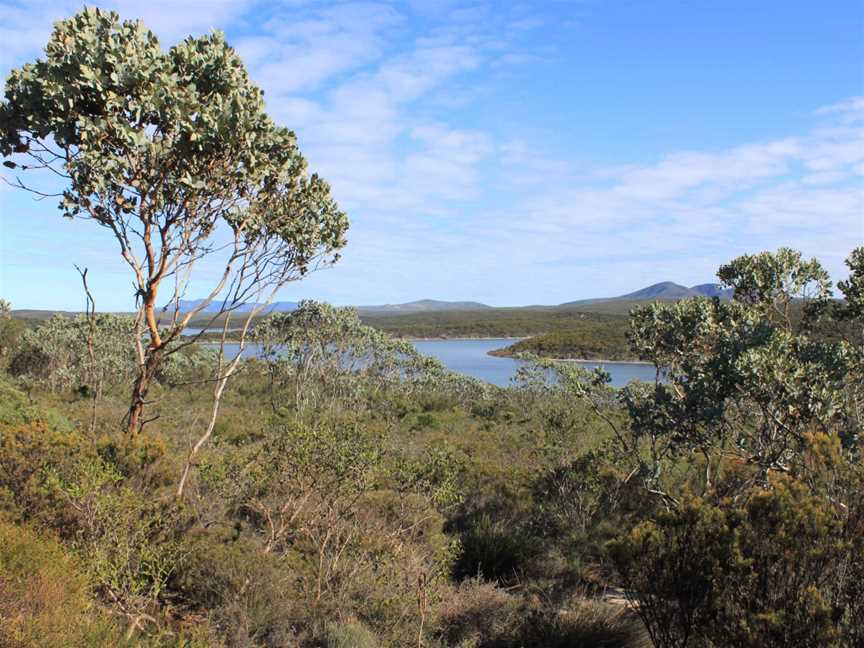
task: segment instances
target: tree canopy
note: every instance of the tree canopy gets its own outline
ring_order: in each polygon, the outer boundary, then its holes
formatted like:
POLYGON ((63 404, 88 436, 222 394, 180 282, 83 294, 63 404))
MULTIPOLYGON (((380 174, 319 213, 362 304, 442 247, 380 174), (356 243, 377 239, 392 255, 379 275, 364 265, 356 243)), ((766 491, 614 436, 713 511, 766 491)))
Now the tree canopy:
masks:
POLYGON ((139 321, 146 327, 147 349, 140 348, 141 375, 134 391, 129 426, 134 431, 150 381, 168 344, 179 336, 189 319, 217 299, 222 313, 236 310, 241 304, 268 298, 282 285, 338 258, 348 224, 323 178, 309 173, 293 132, 274 123, 265 111, 263 92, 251 81, 241 59, 218 32, 198 38, 191 37, 165 51, 154 34, 139 21, 121 21, 116 13, 87 8, 69 19, 57 23, 42 57, 10 72, 0 110, 0 150, 12 171, 42 170, 63 183, 62 191, 25 185, 16 175, 15 186, 58 198, 63 216, 91 220, 108 230, 118 242, 121 256, 134 272, 139 321), (219 259, 221 269, 207 297, 189 313, 179 315, 179 301, 187 289, 194 264, 209 254, 219 259), (167 330, 160 329, 156 312, 159 289, 167 280, 175 308, 167 330))

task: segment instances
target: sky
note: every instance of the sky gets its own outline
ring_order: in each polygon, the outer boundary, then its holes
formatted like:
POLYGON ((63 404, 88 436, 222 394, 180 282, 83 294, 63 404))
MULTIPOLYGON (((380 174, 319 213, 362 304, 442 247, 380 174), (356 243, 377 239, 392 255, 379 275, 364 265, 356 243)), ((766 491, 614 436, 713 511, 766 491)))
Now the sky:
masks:
MULTIPOLYGON (((592 0, 521 2, 341 2, 287 1, 134 2, 123 0, 98 4, 128 18, 142 18, 166 48, 188 36, 220 28, 243 58, 254 81, 264 88, 268 111, 277 122, 294 130, 311 169, 323 174, 352 223, 341 262, 283 289, 278 299, 315 298, 338 304, 398 303, 417 299, 474 300, 498 306, 554 303, 621 294, 667 279, 687 285, 713 281, 719 265, 739 255, 790 246, 819 259, 837 280, 845 275, 844 257, 864 240, 864 3, 860 0, 592 0)), ((82 309, 84 296, 74 264, 87 268, 99 310, 132 310, 132 278, 109 233, 90 222, 64 220, 54 204, 0 184, 0 295, 18 308, 82 309)), ((77 2, 0 1, 0 75, 39 56, 54 22, 81 9, 77 2)), ((192 289, 205 294, 211 278, 204 267, 192 289)))

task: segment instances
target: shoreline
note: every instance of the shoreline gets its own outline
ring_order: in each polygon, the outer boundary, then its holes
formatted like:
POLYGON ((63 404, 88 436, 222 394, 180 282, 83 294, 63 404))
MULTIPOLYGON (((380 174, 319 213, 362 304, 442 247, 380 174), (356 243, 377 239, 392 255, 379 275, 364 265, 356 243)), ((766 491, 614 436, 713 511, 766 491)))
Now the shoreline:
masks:
MULTIPOLYGON (((471 336, 461 337, 457 336, 451 337, 442 337, 438 336, 434 337, 405 337, 393 336, 395 339, 407 341, 494 341, 499 340, 506 341, 527 339, 531 336, 519 337, 481 337, 471 336)), ((204 339, 197 342, 201 343, 214 344, 219 344, 219 340, 204 339)), ((239 340, 226 339, 225 344, 239 344, 239 340)), ((247 344, 250 342, 247 339, 247 344)))
POLYGON ((545 359, 560 362, 569 362, 588 363, 601 365, 610 364, 627 364, 650 365, 654 365, 651 362, 638 360, 605 360, 589 359, 567 358, 542 358, 545 359))
MULTIPOLYGON (((491 341, 499 340, 506 341, 527 339, 532 336, 518 337, 479 337, 475 336, 465 337, 439 337, 399 337, 399 339, 412 342, 417 341, 491 341)), ((561 358, 538 356, 542 359, 557 362, 574 362, 582 364, 594 364, 599 365, 620 364, 643 365, 652 365, 651 362, 639 360, 619 360, 576 358, 561 358)), ((493 352, 499 349, 493 349, 486 352, 490 357, 505 358, 518 361, 519 359, 509 355, 498 355, 493 352)), ((219 340, 202 340, 198 342, 210 346, 219 346, 219 340)), ((226 340, 224 344, 239 344, 239 340, 226 340)))
POLYGON ((527 338, 531 336, 514 336, 510 337, 502 336, 485 337, 471 336, 445 336, 425 337, 405 336, 407 337, 393 336, 397 339, 409 341, 468 341, 476 340, 477 341, 491 341, 500 340, 504 341, 529 339, 527 338))
MULTIPOLYGON (((576 358, 559 358, 543 356, 537 356, 541 359, 556 362, 574 362, 582 364, 586 363, 599 365, 618 364, 645 365, 654 365, 651 362, 639 360, 618 360, 598 359, 576 358)), ((513 360, 520 360, 511 355, 499 355, 495 354, 490 351, 486 354, 497 358, 507 358, 513 360)))

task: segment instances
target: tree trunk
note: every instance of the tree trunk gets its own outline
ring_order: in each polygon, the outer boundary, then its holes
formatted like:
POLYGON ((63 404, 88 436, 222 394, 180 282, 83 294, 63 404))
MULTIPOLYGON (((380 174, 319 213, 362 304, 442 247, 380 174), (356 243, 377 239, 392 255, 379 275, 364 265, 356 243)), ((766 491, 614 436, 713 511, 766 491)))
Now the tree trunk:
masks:
POLYGON ((155 305, 158 292, 159 280, 158 278, 149 283, 144 298, 143 311, 145 323, 150 337, 150 343, 146 350, 144 360, 134 384, 128 413, 127 434, 133 436, 140 432, 145 422, 142 417, 148 391, 161 359, 161 352, 164 345, 159 333, 155 305))
POLYGON ((127 434, 133 436, 139 433, 144 423, 142 419, 143 410, 146 403, 146 398, 151 384, 159 364, 161 349, 150 346, 147 350, 144 364, 139 368, 139 372, 133 385, 132 395, 128 413, 127 428, 127 434))

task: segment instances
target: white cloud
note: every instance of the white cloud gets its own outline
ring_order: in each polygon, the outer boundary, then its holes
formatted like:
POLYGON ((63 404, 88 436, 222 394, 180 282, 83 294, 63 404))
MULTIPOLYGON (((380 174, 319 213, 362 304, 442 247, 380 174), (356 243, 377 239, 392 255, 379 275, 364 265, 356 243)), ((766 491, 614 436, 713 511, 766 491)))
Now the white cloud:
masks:
POLYGON ((384 49, 384 31, 401 23, 402 18, 394 9, 384 4, 368 3, 347 3, 333 6, 317 7, 300 12, 290 6, 271 17, 262 27, 268 37, 254 36, 237 41, 237 48, 253 71, 254 78, 267 92, 277 95, 312 89, 337 75, 352 71, 380 58, 384 49))
POLYGON ((54 22, 70 17, 85 5, 116 11, 123 20, 142 19, 146 26, 158 36, 163 47, 169 47, 190 35, 200 35, 233 23, 239 24, 244 13, 252 4, 252 0, 192 0, 184 2, 175 2, 171 0, 152 0, 146 3, 129 0, 110 0, 83 3, 77 0, 8 0, 0 6, 0 42, 4 43, 0 51, 0 69, 4 75, 10 68, 40 54, 51 33, 54 22))
MULTIPOLYGON (((817 110, 809 132, 717 150, 670 151, 657 160, 600 167, 538 148, 526 130, 496 134, 491 126, 459 124, 459 111, 483 93, 481 80, 491 68, 540 64, 538 52, 518 46, 518 35, 542 22, 527 9, 495 12, 489 6, 415 0, 407 6, 371 2, 275 4, 253 13, 250 2, 157 3, 139 7, 126 0, 109 3, 127 17, 142 15, 166 45, 190 33, 231 26, 229 37, 266 93, 268 110, 276 120, 295 130, 312 167, 326 177, 353 220, 345 262, 291 290, 353 303, 361 293, 373 301, 391 301, 428 296, 476 299, 507 305, 512 294, 542 294, 547 303, 581 298, 627 291, 660 279, 694 283, 710 280, 718 265, 741 253, 790 245, 823 259, 835 275, 843 272, 842 259, 853 245, 864 243, 864 98, 854 98, 817 110), (420 24, 408 25, 410 11, 421 12, 420 24)), ((7 3, 0 7, 1 64, 6 67, 34 57, 50 32, 50 20, 72 14, 78 3, 7 3)))

